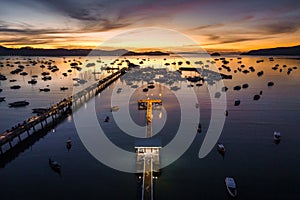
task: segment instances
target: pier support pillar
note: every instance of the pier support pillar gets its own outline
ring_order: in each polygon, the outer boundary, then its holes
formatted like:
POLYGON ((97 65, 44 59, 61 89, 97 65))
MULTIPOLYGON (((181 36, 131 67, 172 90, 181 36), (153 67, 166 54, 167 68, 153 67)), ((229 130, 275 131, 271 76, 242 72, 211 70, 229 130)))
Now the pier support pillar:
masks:
POLYGON ((22 141, 20 135, 18 135, 19 142, 21 142, 22 141))
POLYGON ((30 136, 30 134, 29 129, 26 129, 27 135, 30 136))

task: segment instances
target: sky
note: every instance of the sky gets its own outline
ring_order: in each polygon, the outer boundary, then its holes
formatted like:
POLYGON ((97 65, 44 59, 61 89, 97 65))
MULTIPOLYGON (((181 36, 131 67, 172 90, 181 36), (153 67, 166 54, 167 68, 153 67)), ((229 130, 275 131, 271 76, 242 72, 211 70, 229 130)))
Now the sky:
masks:
POLYGON ((294 46, 300 44, 300 0, 253 0, 249 1, 233 0, 139 0, 135 1, 131 0, 12 0, 0 0, 0 45, 17 48, 27 46, 38 48, 93 48, 110 39, 131 30, 153 27, 171 30, 190 38, 203 48, 209 51, 246 51, 254 49, 284 46, 294 46))

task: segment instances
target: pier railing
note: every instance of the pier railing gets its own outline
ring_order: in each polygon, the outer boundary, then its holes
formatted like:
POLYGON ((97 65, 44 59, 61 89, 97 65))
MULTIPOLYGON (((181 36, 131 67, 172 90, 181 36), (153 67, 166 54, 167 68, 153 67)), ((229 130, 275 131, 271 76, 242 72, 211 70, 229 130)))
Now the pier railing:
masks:
POLYGON ((40 130, 52 125, 54 121, 57 121, 58 119, 65 118, 75 109, 79 108, 82 104, 90 99, 94 96, 99 93, 125 73, 126 73, 126 67, 119 70, 93 84, 71 96, 64 99, 52 106, 45 112, 41 114, 33 116, 26 120, 20 123, 4 133, 0 134, 0 156, 6 152, 12 149, 28 137, 36 133, 40 130), (4 146, 8 146, 8 148, 3 148, 4 146))

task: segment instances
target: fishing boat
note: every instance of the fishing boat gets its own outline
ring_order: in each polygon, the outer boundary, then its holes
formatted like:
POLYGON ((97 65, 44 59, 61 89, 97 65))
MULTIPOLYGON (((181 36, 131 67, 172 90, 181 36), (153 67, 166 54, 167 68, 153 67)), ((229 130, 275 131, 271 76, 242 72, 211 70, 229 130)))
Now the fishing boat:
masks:
POLYGON ((237 189, 235 181, 232 177, 226 177, 225 180, 226 187, 228 192, 230 196, 235 197, 237 196, 237 189))
POLYGON ((25 101, 18 101, 11 103, 9 103, 9 106, 12 107, 21 107, 29 105, 29 102, 28 102, 24 100, 25 101))

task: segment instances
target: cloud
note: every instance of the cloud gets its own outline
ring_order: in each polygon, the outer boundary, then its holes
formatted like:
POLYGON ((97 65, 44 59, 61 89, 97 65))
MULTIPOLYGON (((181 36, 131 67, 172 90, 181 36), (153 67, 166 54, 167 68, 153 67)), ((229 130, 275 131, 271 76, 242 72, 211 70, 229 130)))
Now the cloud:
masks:
POLYGON ((289 33, 293 33, 299 30, 300 26, 300 24, 295 22, 296 21, 290 22, 292 21, 278 21, 270 23, 265 23, 261 24, 256 27, 257 30, 261 30, 264 34, 269 34, 271 35, 276 34, 289 33))

